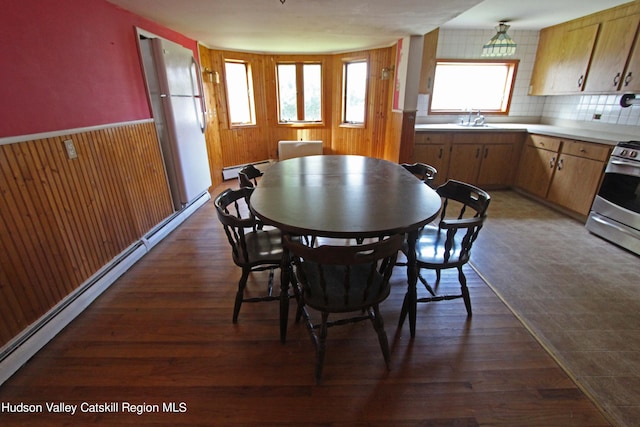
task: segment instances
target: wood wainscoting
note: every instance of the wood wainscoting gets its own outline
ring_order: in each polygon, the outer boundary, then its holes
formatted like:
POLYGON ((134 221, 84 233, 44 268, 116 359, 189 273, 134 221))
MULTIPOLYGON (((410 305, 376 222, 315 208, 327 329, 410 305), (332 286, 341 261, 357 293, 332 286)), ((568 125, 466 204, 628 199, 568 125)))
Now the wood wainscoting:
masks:
POLYGON ((173 213, 172 205, 154 122, 144 121, 16 143, 0 145, 0 348, 56 305, 112 259, 173 213), (64 140, 72 140, 78 158, 69 159, 65 148, 64 140))

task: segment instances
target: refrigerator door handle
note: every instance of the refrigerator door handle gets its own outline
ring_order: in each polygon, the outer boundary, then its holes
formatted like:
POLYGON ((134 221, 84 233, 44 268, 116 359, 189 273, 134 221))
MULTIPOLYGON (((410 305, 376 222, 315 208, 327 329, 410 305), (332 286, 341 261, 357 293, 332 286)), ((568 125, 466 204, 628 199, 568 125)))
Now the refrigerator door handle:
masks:
MULTIPOLYGON (((192 56, 192 63, 193 67, 191 68, 192 72, 192 79, 195 78, 197 87, 199 93, 197 98, 200 103, 200 109, 196 113, 200 115, 201 119, 200 127, 203 134, 205 133, 206 125, 206 103, 204 97, 204 90, 201 77, 199 64, 196 61, 192 56)), ((195 106, 195 107, 197 111, 197 106, 195 106)))

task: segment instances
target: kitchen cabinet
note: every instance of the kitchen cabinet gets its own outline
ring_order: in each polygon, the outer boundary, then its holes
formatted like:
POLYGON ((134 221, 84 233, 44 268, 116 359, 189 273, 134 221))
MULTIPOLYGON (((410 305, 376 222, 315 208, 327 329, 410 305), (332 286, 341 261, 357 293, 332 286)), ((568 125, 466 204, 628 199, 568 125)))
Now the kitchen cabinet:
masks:
POLYGON ((519 151, 520 133, 502 132, 471 131, 467 132, 454 133, 451 149, 451 155, 449 165, 449 174, 448 178, 462 181, 485 188, 495 188, 506 187, 511 184, 514 170, 513 166, 515 155, 519 151))
POLYGON ((424 35, 421 71, 419 86, 419 94, 431 94, 432 92, 435 73, 437 47, 439 35, 439 29, 436 29, 424 35))
POLYGON ((640 91, 640 42, 638 32, 640 20, 640 1, 627 3, 604 11, 542 29, 540 33, 538 47, 529 89, 529 95, 554 95, 558 94, 634 92, 640 91))
POLYGON ((521 155, 516 185, 527 192, 574 212, 584 216, 588 215, 592 203, 598 188, 610 151, 610 146, 581 141, 531 134, 528 138, 527 143, 521 155))
POLYGON ((619 90, 627 92, 640 92, 640 43, 638 39, 640 39, 640 31, 638 31, 634 45, 633 50, 631 51, 626 69, 623 74, 624 77, 621 79, 619 90))
MULTIPOLYGON (((632 69, 625 70, 625 66, 632 53, 640 19, 639 14, 608 20, 602 23, 597 43, 594 50, 585 88, 585 91, 605 93, 620 90, 635 90, 639 85, 631 85, 634 74, 638 72, 637 64, 630 65, 632 69)), ((640 46, 636 46, 636 50, 640 50, 640 46)), ((634 54, 636 58, 640 55, 634 54)), ((637 63, 638 59, 633 59, 637 63)))
POLYGON ((547 194, 555 168, 561 141, 559 139, 540 135, 528 135, 526 144, 523 149, 520 160, 518 172, 516 179, 516 186, 538 197, 544 198, 547 194))
POLYGON ((438 172, 434 181, 434 185, 437 186, 445 183, 447 179, 448 175, 451 142, 454 135, 450 132, 420 132, 415 135, 414 161, 428 164, 436 168, 438 172))
POLYGON ((558 94, 577 93, 583 91, 590 61, 594 47, 600 24, 593 24, 584 27, 572 29, 565 31, 561 38, 562 53, 559 63, 552 76, 548 76, 553 78, 552 91, 558 94))
POLYGON ((547 200, 585 216, 588 214, 599 185, 609 153, 609 147, 585 142, 570 140, 564 140, 556 166, 556 170, 547 195, 547 200))
POLYGON ((540 31, 537 51, 529 87, 529 95, 547 95, 552 94, 553 76, 560 62, 562 46, 561 47, 562 35, 562 27, 555 26, 546 28, 540 31))

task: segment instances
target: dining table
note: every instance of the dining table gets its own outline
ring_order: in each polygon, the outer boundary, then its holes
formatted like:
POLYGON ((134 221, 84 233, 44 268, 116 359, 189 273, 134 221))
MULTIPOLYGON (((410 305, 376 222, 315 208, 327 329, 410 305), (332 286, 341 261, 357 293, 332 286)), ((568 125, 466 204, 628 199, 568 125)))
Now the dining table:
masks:
MULTIPOLYGON (((293 158, 275 163, 266 169, 250 198, 250 207, 255 216, 265 224, 274 226, 288 235, 354 239, 358 240, 396 234, 405 234, 407 247, 407 291, 404 302, 408 312, 411 337, 415 336, 416 319, 417 273, 415 246, 420 228, 436 218, 441 208, 441 199, 435 191, 399 164, 384 159, 355 155, 315 155, 293 158)), ((291 269, 289 255, 285 249, 281 272, 280 309, 280 337, 283 344, 286 340, 289 305, 289 288, 291 269)), ((401 316, 400 327, 404 320, 401 316)))

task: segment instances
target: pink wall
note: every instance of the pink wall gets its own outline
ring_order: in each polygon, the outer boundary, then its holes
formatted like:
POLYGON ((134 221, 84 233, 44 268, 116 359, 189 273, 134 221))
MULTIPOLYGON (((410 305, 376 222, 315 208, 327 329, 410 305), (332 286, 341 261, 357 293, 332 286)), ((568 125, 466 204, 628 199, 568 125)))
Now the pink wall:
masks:
POLYGON ((0 137, 15 136, 151 118, 137 46, 135 26, 181 44, 193 50, 197 58, 197 43, 189 38, 115 6, 103 0, 59 0, 53 1, 31 0, 0 0, 0 132, 0 137))

